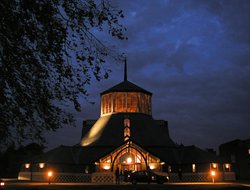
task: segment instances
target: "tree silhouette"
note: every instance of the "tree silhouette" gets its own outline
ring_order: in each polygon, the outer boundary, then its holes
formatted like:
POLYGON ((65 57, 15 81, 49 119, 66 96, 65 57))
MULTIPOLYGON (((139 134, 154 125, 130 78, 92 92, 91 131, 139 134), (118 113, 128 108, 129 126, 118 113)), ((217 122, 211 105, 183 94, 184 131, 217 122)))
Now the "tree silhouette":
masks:
POLYGON ((96 37, 97 32, 105 32, 109 35, 120 40, 125 40, 124 32, 126 29, 120 24, 119 19, 124 17, 122 11, 110 5, 108 1, 80 0, 66 1, 68 0, 43 0, 39 1, 33 0, 4 0, 0 2, 0 112, 0 144, 3 146, 16 141, 21 142, 26 139, 37 140, 35 141, 44 142, 43 131, 48 130, 55 130, 59 128, 64 124, 74 124, 74 116, 61 108, 60 102, 71 102, 76 110, 80 111, 80 105, 78 99, 79 95, 87 96, 86 85, 90 84, 93 77, 97 80, 108 78, 110 70, 103 65, 112 52, 101 40, 96 37))

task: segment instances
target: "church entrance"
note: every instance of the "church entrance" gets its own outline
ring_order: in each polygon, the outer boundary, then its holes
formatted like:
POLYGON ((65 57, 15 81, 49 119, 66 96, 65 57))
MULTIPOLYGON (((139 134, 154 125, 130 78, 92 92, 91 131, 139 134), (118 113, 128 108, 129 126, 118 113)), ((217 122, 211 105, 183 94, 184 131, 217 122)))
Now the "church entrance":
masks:
POLYGON ((152 155, 147 152, 137 145, 133 143, 131 142, 133 141, 129 141, 125 143, 125 144, 118 148, 114 151, 102 158, 98 164, 99 166, 99 171, 116 171, 117 167, 121 172, 129 172, 136 171, 145 170, 149 167, 151 169, 159 169, 160 161, 159 159, 152 155))
POLYGON ((127 148, 123 150, 117 156, 116 160, 114 160, 114 169, 118 167, 120 171, 137 171, 141 170, 146 169, 146 159, 142 158, 144 157, 142 153, 135 149, 129 148, 127 148))
POLYGON ((114 158, 113 165, 113 171, 115 171, 117 167, 121 171, 130 171, 128 172, 144 170, 147 168, 147 163, 146 154, 141 150, 136 147, 133 146, 132 147, 130 143, 129 146, 126 146, 118 152, 114 158))

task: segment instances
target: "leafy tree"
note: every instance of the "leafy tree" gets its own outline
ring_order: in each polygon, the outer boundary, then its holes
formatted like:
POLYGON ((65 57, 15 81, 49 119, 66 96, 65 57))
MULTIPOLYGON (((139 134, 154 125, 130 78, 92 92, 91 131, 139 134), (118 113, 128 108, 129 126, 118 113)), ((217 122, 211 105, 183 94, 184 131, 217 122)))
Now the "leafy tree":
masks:
POLYGON ((28 139, 35 140, 40 143, 44 142, 43 131, 48 130, 56 130, 64 124, 70 124, 74 123, 74 116, 61 108, 60 103, 71 102, 78 112, 81 108, 78 99, 79 95, 87 96, 86 85, 90 84, 92 78, 99 80, 109 77, 110 70, 103 65, 112 52, 103 42, 96 37, 97 32, 105 32, 116 39, 123 40, 127 39, 124 35, 125 28, 118 20, 124 17, 122 11, 111 5, 105 0, 100 1, 88 0, 75 0, 71 1, 63 0, 2 0, 0 3, 0 112, 0 141, 1 145, 15 141, 23 142, 23 140, 28 139))

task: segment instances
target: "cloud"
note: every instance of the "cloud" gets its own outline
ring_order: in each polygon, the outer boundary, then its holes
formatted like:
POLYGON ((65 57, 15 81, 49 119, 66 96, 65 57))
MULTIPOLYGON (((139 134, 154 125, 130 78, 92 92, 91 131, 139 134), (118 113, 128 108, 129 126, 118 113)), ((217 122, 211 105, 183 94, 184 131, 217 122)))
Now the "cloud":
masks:
MULTIPOLYGON (((172 0, 160 1, 147 0, 143 1, 113 1, 114 4, 124 10, 125 18, 123 23, 127 25, 129 41, 116 43, 117 51, 126 53, 128 60, 128 79, 138 85, 153 93, 153 118, 169 120, 170 133, 174 141, 187 145, 194 144, 203 148, 216 148, 222 143, 238 138, 245 139, 250 137, 249 123, 250 107, 250 26, 250 2, 246 0, 235 1, 227 0, 212 0, 208 1, 196 0, 172 0)), ((123 67, 122 63, 113 64, 110 79, 97 83, 93 83, 90 87, 90 99, 96 101, 95 105, 84 104, 85 110, 79 117, 79 124, 85 118, 99 116, 99 93, 123 80, 123 67)))

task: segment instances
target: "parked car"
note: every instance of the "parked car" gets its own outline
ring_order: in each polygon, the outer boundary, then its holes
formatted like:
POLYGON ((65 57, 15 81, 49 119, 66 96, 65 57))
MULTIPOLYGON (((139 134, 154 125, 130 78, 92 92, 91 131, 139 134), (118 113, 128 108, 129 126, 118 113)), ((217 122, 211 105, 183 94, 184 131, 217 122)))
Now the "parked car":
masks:
POLYGON ((124 170, 123 173, 123 181, 125 182, 129 182, 129 177, 132 172, 132 170, 124 170))
POLYGON ((6 184, 1 178, 0 180, 0 190, 5 190, 6 188, 6 184))
POLYGON ((167 182, 169 181, 169 177, 167 176, 162 176, 157 174, 150 170, 143 170, 141 171, 136 171, 128 175, 128 181, 132 183, 132 184, 136 184, 138 182, 144 182, 148 183, 155 182, 153 183, 164 184, 162 183, 167 182))

